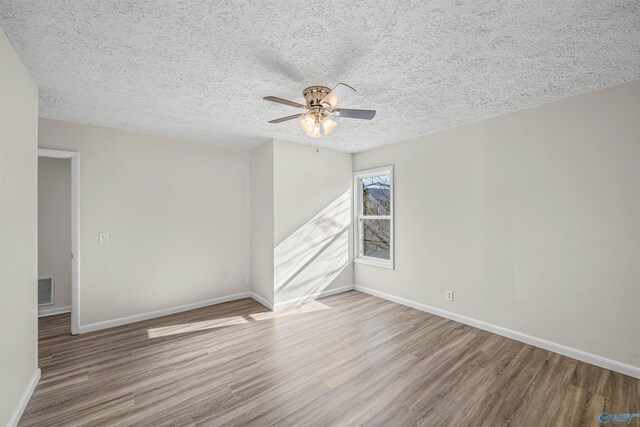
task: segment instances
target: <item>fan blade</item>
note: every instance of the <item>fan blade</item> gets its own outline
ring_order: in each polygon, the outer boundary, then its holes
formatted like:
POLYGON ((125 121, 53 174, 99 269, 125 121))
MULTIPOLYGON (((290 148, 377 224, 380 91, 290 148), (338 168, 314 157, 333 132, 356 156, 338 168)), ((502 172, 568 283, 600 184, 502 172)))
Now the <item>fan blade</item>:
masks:
POLYGON ((351 118, 371 120, 376 115, 376 111, 374 110, 347 109, 334 109, 333 112, 335 114, 339 117, 347 118, 351 118))
POLYGON ((322 99, 321 103, 330 105, 332 109, 333 108, 356 92, 353 88, 343 83, 339 83, 322 99))
POLYGON ((305 115, 303 112, 302 114, 298 114, 284 117, 276 119, 269 121, 269 123, 279 123, 303 117, 305 115))
POLYGON ((302 104, 291 101, 277 97, 273 96, 268 96, 263 98, 265 100, 294 107, 306 109, 306 106, 302 104))

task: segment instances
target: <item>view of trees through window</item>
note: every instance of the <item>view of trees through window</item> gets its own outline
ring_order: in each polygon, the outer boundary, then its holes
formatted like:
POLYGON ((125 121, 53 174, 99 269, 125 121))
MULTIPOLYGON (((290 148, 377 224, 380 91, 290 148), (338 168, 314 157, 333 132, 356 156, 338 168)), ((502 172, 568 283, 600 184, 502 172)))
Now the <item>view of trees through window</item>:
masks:
POLYGON ((390 175, 379 175, 381 176, 366 177, 361 179, 362 187, 362 217, 363 225, 362 247, 363 255, 388 260, 390 259, 391 196, 390 179, 390 175))

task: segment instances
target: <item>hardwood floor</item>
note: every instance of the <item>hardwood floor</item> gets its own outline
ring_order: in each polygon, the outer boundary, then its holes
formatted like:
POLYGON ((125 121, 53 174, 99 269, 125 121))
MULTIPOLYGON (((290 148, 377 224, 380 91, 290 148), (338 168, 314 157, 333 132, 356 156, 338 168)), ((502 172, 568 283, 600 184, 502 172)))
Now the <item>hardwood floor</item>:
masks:
MULTIPOLYGON (((571 426, 600 425, 598 418, 601 412, 619 413, 640 412, 640 381, 534 347, 362 293, 352 291, 309 303, 296 309, 272 313, 253 300, 247 299, 74 337, 69 335, 69 314, 39 319, 41 380, 21 420, 20 426, 123 425, 149 426, 170 425, 291 425, 310 426, 331 425, 538 426, 542 425, 571 426)), ((640 418, 631 422, 640 426, 640 418)))

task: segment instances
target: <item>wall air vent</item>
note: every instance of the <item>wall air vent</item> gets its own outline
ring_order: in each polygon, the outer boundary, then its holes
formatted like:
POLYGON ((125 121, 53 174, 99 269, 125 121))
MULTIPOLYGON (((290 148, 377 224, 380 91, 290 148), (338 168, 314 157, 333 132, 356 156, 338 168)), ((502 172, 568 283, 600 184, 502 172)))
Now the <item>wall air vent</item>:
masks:
POLYGON ((40 277, 38 280, 38 306, 43 306, 50 305, 54 304, 54 281, 53 277, 40 277))

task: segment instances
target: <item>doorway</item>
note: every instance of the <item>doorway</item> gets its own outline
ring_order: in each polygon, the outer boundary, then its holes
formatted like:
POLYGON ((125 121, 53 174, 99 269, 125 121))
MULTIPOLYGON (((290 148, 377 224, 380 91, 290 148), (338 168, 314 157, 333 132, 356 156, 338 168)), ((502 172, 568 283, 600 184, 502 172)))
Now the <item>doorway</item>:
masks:
POLYGON ((67 313, 71 313, 71 333, 75 335, 79 333, 79 238, 79 153, 59 150, 38 149, 38 160, 38 317, 67 313))

